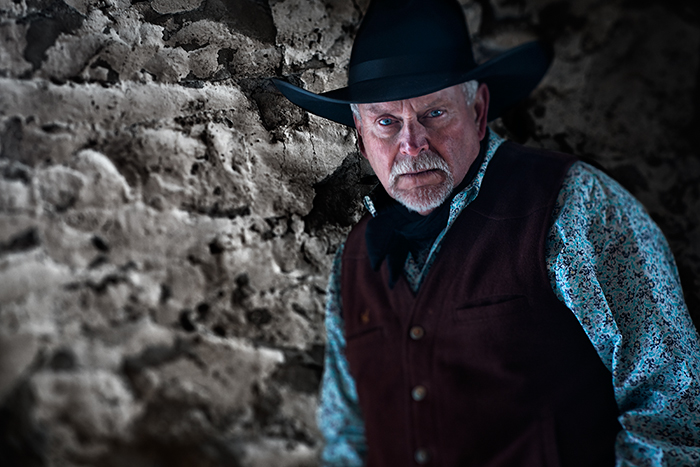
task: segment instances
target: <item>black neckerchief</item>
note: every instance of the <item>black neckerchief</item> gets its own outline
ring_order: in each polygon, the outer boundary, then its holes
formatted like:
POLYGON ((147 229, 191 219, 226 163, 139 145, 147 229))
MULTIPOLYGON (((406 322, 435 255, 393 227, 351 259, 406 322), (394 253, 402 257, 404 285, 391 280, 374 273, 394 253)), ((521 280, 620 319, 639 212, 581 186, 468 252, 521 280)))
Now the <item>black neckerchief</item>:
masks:
POLYGON ((407 208, 390 197, 381 185, 376 186, 371 195, 377 212, 376 216, 369 220, 365 234, 365 238, 370 261, 373 269, 377 272, 386 257, 389 271, 389 287, 393 288, 403 272, 406 259, 409 252, 415 257, 422 251, 432 245, 439 234, 446 226, 449 215, 452 199, 465 188, 472 181, 485 158, 489 137, 488 132, 481 141, 479 154, 471 165, 462 182, 457 186, 443 203, 429 214, 424 216, 407 208))

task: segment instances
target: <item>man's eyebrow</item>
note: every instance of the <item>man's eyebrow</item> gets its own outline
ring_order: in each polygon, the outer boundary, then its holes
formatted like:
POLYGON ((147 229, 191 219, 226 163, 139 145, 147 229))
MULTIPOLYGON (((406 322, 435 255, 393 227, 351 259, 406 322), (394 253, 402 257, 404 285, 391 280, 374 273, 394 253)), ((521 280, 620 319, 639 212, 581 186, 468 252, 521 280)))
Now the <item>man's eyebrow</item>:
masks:
MULTIPOLYGON (((391 111, 383 109, 380 104, 372 103, 362 104, 365 105, 365 112, 372 114, 376 114, 391 113, 391 111)), ((445 104, 446 99, 443 97, 439 97, 424 105, 421 105, 420 108, 424 109, 442 105, 446 105, 445 104)))
POLYGON ((447 99, 443 97, 438 97, 429 103, 425 105, 421 106, 424 108, 429 108, 444 105, 447 99))
POLYGON ((381 108, 379 104, 375 104, 369 103, 367 104, 363 104, 366 106, 364 110, 368 113, 376 114, 385 113, 385 111, 381 108))

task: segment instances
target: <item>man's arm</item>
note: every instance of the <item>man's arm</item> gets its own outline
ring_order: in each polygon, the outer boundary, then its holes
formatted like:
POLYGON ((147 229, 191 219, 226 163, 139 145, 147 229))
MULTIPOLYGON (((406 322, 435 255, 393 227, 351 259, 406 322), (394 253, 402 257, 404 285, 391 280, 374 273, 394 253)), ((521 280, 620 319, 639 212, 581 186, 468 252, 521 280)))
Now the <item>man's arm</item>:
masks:
POLYGON ((582 163, 576 163, 569 171, 558 199, 547 241, 547 264, 554 292, 574 313, 606 366, 612 373, 615 396, 620 412, 619 420, 623 428, 616 441, 617 466, 680 466, 700 464, 700 347, 697 333, 687 311, 674 259, 663 235, 637 200, 613 180, 598 170, 582 163))
POLYGON ((345 347, 344 326, 342 316, 342 304, 340 292, 341 262, 343 247, 342 245, 336 254, 329 279, 327 293, 325 325, 327 338, 324 369, 318 414, 319 427, 326 441, 322 456, 322 464, 326 466, 361 467, 366 451, 364 424, 358 403, 358 399, 354 381, 349 372, 349 366, 344 353, 345 347))

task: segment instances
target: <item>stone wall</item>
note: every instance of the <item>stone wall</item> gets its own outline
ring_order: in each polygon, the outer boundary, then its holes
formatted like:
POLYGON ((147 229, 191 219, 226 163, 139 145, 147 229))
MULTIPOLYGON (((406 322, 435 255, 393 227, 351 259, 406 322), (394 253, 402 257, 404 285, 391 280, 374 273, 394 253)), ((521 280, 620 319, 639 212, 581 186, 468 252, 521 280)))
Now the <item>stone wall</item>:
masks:
MULTIPOLYGON (((316 466, 320 443, 314 419, 324 346, 322 316, 326 277, 334 251, 361 213, 359 199, 375 181, 356 151, 354 132, 296 109, 273 88, 268 77, 283 76, 316 92, 343 86, 351 41, 368 0, 0 0, 0 464, 10 466, 316 466)), ((700 78, 700 23, 695 2, 640 1, 462 0, 480 60, 537 36, 554 42, 557 60, 534 95, 492 125, 495 130, 527 144, 576 153, 602 164, 642 201, 670 239, 694 322, 700 323, 700 78)))

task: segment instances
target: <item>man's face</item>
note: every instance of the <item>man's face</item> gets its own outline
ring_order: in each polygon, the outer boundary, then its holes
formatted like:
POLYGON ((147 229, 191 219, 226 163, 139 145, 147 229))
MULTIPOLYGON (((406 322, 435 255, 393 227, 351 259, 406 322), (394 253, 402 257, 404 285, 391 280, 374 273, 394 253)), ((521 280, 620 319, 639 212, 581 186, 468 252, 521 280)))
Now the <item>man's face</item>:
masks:
POLYGON ((478 155, 481 141, 485 134, 489 95, 486 85, 481 84, 473 103, 469 105, 460 84, 430 94, 405 100, 358 105, 361 120, 355 119, 361 154, 367 158, 377 176, 389 195, 409 208, 424 215, 428 214, 445 200, 455 186, 462 181, 472 163, 478 155))

